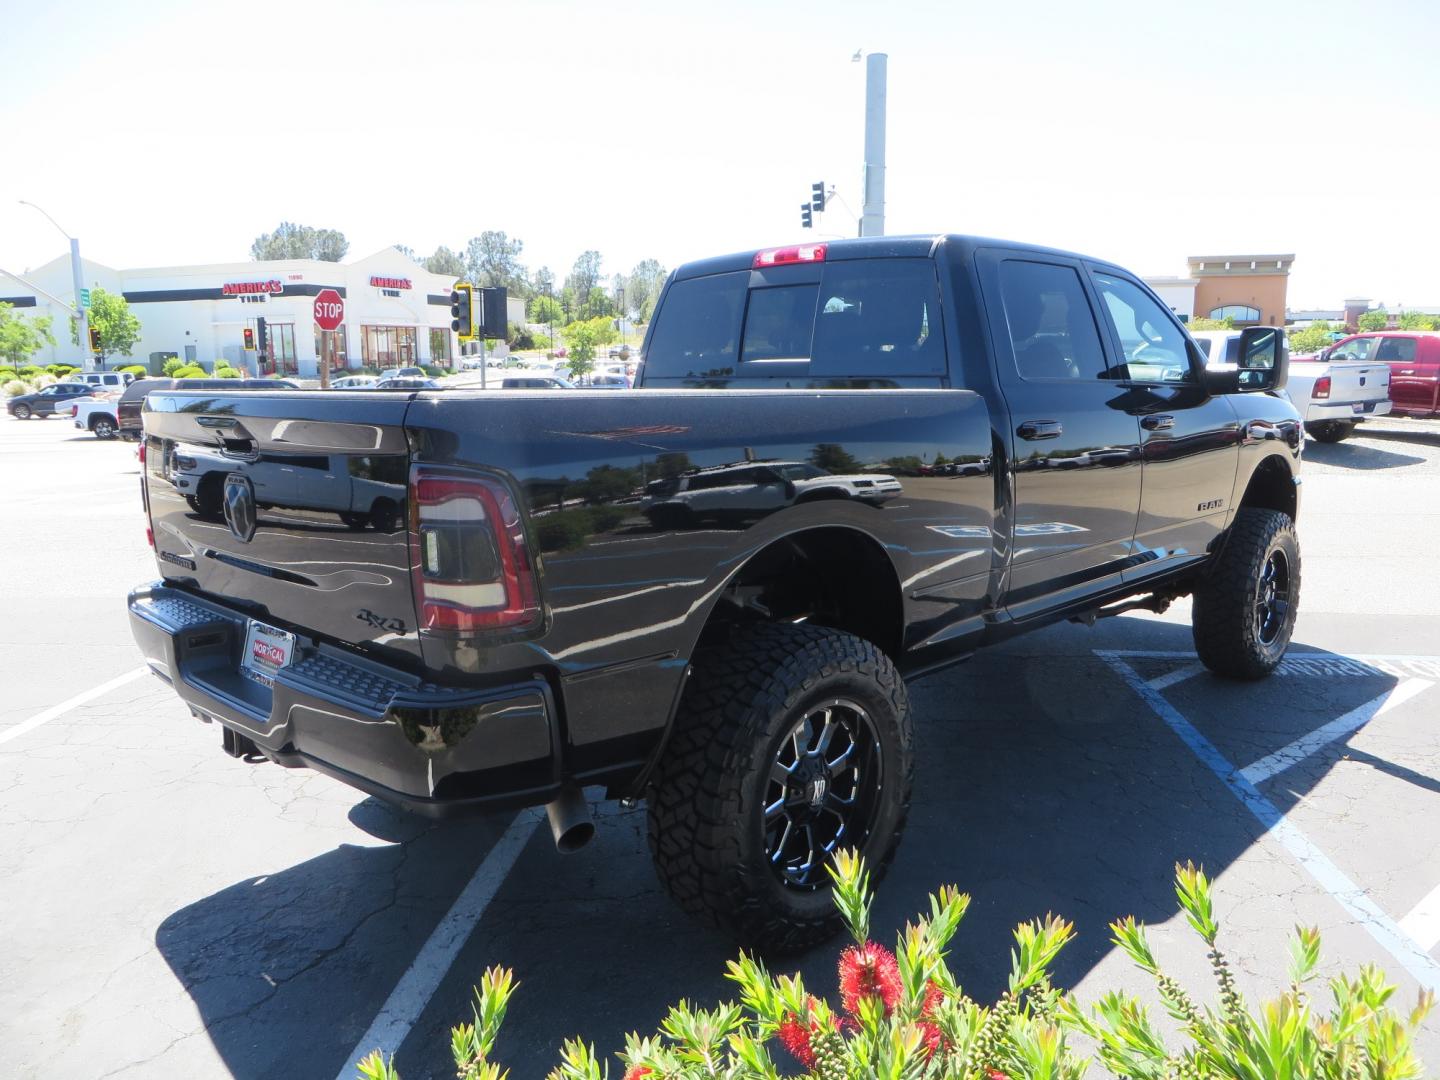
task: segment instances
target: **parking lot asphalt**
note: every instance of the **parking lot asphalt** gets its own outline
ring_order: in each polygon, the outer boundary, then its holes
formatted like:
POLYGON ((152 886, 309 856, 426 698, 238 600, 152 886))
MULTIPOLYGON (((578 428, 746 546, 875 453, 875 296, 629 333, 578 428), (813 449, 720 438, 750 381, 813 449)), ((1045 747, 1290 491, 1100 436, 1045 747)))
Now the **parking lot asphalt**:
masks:
MULTIPOLYGON (((195 722, 169 689, 141 671, 124 616, 125 591, 155 574, 145 543, 133 446, 100 442, 60 421, 0 421, 0 593, 7 615, 0 637, 0 1037, 7 1077, 349 1077, 352 1056, 373 1044, 393 1050, 405 1079, 453 1076, 447 1029, 470 1015, 470 987, 488 964, 511 965, 520 981, 497 1051, 516 1079, 545 1075, 564 1036, 581 1035, 608 1055, 631 1029, 652 1030, 670 1002, 730 997, 721 973, 735 947, 679 914, 661 892, 645 850, 643 810, 601 803, 598 839, 577 855, 559 858, 533 811, 436 825, 400 814, 323 776, 224 757, 218 730, 195 722)), ((1004 988, 1012 925, 1051 910, 1075 920, 1079 937, 1061 956, 1056 973, 1086 1001, 1115 986, 1151 993, 1108 940, 1107 921, 1131 912, 1147 922, 1165 966, 1205 989, 1205 957, 1178 915, 1169 880, 1176 860, 1201 862, 1214 877, 1225 946, 1245 992, 1258 997, 1284 984, 1285 936, 1296 922, 1322 928, 1326 975, 1373 961, 1386 969, 1408 1003, 1421 986, 1440 987, 1440 578, 1434 571, 1440 524, 1440 424, 1385 420, 1336 445, 1307 444, 1302 512, 1303 588, 1294 646, 1281 672, 1259 684, 1224 683, 1196 668, 1184 601, 1165 613, 1048 628, 912 685, 920 764, 909 830, 874 910, 875 935, 889 940, 939 883, 953 882, 975 896, 950 958, 968 992, 989 998, 1004 988)), ((776 963, 833 992, 834 947, 776 963)), ((1431 1068, 1440 1068, 1440 1028, 1432 1016, 1418 1047, 1431 1068)))

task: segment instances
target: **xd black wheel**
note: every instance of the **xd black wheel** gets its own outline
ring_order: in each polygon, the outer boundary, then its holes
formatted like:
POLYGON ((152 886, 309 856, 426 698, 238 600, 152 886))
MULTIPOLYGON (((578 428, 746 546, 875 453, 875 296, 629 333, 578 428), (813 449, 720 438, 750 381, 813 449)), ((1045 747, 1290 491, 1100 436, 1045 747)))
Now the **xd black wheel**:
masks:
POLYGON ((1217 563, 1195 589, 1192 610, 1193 639, 1201 661, 1216 674, 1237 679, 1258 679, 1272 672, 1284 655, 1293 632, 1300 594, 1300 551, 1292 520, 1283 512, 1246 507, 1238 513, 1217 563))
POLYGON ((793 951, 823 941, 841 928, 825 867, 836 850, 851 847, 863 854, 877 883, 894 855, 908 811, 913 769, 912 735, 904 684, 887 657, 871 642, 825 627, 790 624, 758 624, 734 631, 727 641, 697 652, 679 712, 648 796, 649 843, 660 880, 682 908, 762 950, 793 951))

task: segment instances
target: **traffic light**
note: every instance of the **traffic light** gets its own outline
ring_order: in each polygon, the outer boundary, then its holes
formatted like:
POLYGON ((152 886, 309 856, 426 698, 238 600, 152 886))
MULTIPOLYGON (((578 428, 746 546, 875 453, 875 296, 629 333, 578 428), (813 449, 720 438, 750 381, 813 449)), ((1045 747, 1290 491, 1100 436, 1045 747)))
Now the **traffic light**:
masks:
POLYGON ((826 204, 825 186, 823 181, 812 184, 812 190, 811 209, 816 212, 824 212, 826 204))
POLYGON ((245 327, 242 332, 243 336, 243 347, 245 351, 253 351, 255 348, 255 339, 254 330, 249 327, 245 327))
POLYGON ((813 227, 813 223, 812 204, 807 202, 801 205, 801 212, 802 227, 809 229, 813 227))
POLYGON ((94 326, 89 326, 88 331, 90 350, 97 354, 101 352, 101 343, 100 332, 98 328, 94 326))
POLYGON ((477 336, 474 331, 473 288, 470 284, 462 282, 457 284, 450 294, 452 319, 451 329, 458 334, 460 341, 474 340, 477 336))

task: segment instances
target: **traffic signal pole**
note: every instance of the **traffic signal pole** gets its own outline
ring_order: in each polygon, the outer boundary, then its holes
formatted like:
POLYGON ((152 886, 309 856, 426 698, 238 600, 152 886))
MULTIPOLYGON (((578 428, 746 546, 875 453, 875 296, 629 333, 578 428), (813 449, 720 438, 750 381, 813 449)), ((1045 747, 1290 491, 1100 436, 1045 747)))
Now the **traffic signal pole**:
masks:
POLYGON ((75 299, 75 309, 78 313, 78 340, 82 349, 89 353, 92 363, 84 366, 88 369, 100 369, 100 355, 89 351, 90 342, 88 312, 82 301, 83 289, 83 272, 78 239, 71 236, 70 241, 73 283, 75 299))
POLYGON ((865 114, 863 206, 859 232, 861 236, 878 236, 884 233, 886 111, 887 89, 887 53, 871 53, 866 56, 866 105, 865 114))

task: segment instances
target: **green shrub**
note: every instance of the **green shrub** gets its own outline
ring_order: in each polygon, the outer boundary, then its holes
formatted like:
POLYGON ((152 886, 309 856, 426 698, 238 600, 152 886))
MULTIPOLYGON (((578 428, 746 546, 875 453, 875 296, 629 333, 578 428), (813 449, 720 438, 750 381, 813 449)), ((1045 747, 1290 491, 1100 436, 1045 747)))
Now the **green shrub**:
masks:
POLYGON ((44 373, 43 369, 34 365, 23 365, 16 371, 20 378, 30 378, 38 376, 44 373))
MULTIPOLYGON (((776 1043, 810 1076, 822 1080, 889 1078, 909 1080, 1079 1080, 1092 1063, 1084 1043, 1110 1074, 1142 1080, 1348 1080, 1353 1077, 1411 1080, 1424 1074, 1413 1048, 1414 1034, 1434 1002, 1427 990, 1409 1015, 1399 1015, 1388 1002, 1395 989, 1374 966, 1329 981, 1334 1007, 1328 1013, 1307 989, 1319 964, 1320 936, 1314 928, 1298 928, 1290 949, 1289 986, 1281 995, 1254 1008, 1247 1004, 1217 943, 1219 932, 1206 876, 1192 865, 1176 867, 1175 893, 1188 922, 1202 940, 1218 987, 1218 1007, 1200 1005, 1155 959, 1142 925, 1131 917, 1110 924, 1114 943, 1155 981, 1162 1006, 1179 1028, 1169 1036, 1152 1022, 1149 1009, 1133 994, 1112 990, 1087 1008, 1052 985, 1050 971, 1057 954, 1074 936, 1072 924, 1052 914, 1016 927, 1007 989, 991 1007, 968 996, 945 964, 946 950, 968 909, 970 897, 947 885, 929 897, 929 913, 904 926, 893 952, 869 938, 872 893, 862 858, 842 850, 831 867, 835 901, 854 941, 838 958, 839 1008, 810 992, 799 975, 774 977, 757 959, 744 953, 728 964, 727 976, 738 988, 740 1001, 705 1010, 683 1000, 670 1010, 655 1036, 630 1035, 621 1054, 625 1080, 779 1080, 783 1068, 771 1055, 776 1043)), ((504 1072, 491 1056, 516 984, 510 970, 489 968, 476 989, 471 1021, 452 1029, 452 1056, 461 1080, 503 1080, 504 1072)), ((591 1045, 567 1039, 549 1080, 601 1080, 609 1073, 591 1045)), ((362 1080, 401 1080, 394 1064, 375 1052, 359 1064, 362 1080)))
POLYGON ((197 378, 206 377, 208 373, 203 368, 197 364, 191 364, 189 365, 182 365, 166 373, 175 378, 197 378))
POLYGON ((536 542, 542 552, 572 550, 580 547, 589 533, 589 515, 583 510, 561 510, 538 519, 535 528, 536 542))
POLYGON ((0 382, 12 380, 18 378, 18 373, 15 368, 7 366, 0 366, 0 382))
POLYGON ((242 373, 233 367, 217 365, 214 370, 213 375, 218 378, 227 379, 238 379, 242 377, 242 373))
POLYGON ((162 365, 162 375, 169 377, 176 377, 175 372, 187 366, 185 362, 176 357, 166 359, 162 365))
POLYGON ((10 379, 4 383, 3 390, 6 397, 11 398, 32 392, 32 387, 25 382, 17 379, 10 379))
POLYGON ((438 378, 448 373, 447 369, 442 368, 434 365, 425 365, 422 369, 429 378, 438 378))
POLYGON ((133 374, 137 378, 142 378, 148 375, 148 370, 144 365, 132 364, 113 368, 116 372, 133 374))

